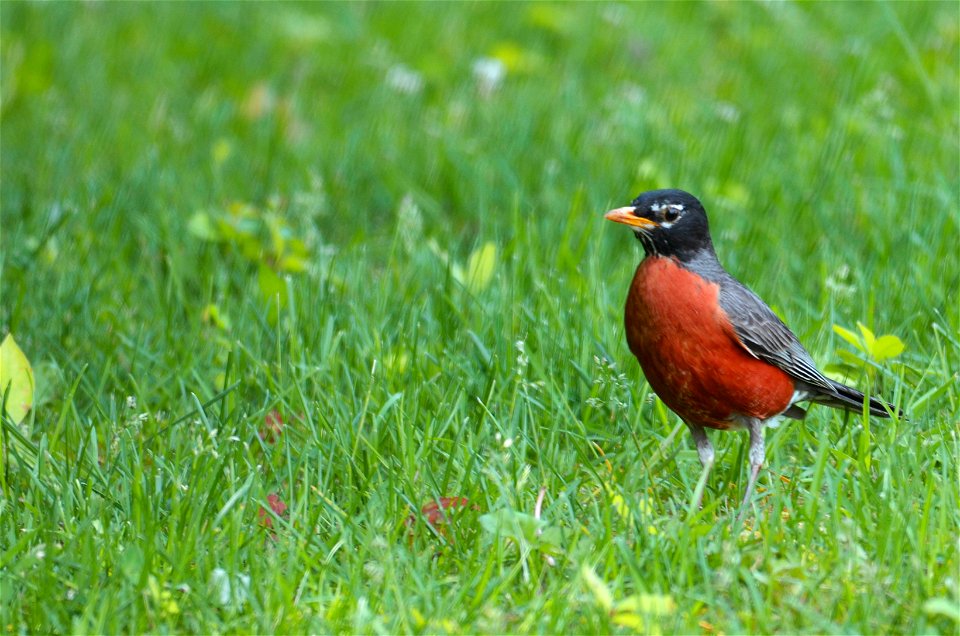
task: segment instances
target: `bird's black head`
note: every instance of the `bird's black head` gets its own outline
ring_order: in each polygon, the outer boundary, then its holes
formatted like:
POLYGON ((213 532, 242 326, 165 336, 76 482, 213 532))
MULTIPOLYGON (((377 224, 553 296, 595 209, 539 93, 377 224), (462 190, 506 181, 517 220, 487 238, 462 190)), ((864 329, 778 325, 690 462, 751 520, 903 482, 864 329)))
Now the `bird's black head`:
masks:
POLYGON ((631 226, 648 255, 675 257, 681 261, 691 260, 704 250, 713 251, 706 214, 699 200, 685 191, 674 189, 648 191, 638 196, 629 206, 612 210, 605 215, 607 219, 631 226))

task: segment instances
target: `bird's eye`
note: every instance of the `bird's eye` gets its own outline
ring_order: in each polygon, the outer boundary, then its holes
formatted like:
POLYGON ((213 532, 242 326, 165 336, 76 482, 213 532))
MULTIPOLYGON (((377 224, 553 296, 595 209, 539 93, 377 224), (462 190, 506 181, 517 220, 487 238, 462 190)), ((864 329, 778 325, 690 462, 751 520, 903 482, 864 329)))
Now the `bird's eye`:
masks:
POLYGON ((677 220, 680 216, 680 212, 674 208, 667 208, 664 213, 664 220, 667 222, 673 222, 677 220))

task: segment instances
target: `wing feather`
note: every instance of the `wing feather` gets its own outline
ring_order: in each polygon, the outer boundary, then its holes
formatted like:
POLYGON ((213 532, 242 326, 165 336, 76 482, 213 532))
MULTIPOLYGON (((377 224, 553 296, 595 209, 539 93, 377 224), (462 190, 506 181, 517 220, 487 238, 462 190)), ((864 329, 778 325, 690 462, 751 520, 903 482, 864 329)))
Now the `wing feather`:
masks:
POLYGON ((830 394, 837 393, 832 383, 818 370, 812 358, 792 332, 756 294, 731 277, 720 283, 719 302, 731 323, 735 333, 741 344, 752 355, 779 368, 793 378, 830 394))

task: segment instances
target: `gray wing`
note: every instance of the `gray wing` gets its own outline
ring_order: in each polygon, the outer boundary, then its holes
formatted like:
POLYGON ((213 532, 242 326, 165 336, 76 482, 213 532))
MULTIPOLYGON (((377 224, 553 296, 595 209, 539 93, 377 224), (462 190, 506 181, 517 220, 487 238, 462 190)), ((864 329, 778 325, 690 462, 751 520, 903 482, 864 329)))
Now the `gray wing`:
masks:
POLYGON ((830 394, 836 394, 834 384, 819 371, 810 355, 790 330, 759 297, 732 277, 728 276, 720 284, 719 302, 731 323, 736 334, 744 348, 755 357, 779 368, 793 378, 830 394))
MULTIPOLYGON (((757 295, 727 274, 720 282, 719 303, 728 318, 741 345, 755 357, 777 367, 802 384, 800 388, 809 392, 805 399, 836 408, 858 410, 863 408, 865 396, 858 390, 826 378, 817 368, 812 358, 792 332, 757 295)), ((867 402, 870 414, 886 418, 893 412, 904 418, 903 411, 872 395, 867 402)), ((801 418, 804 412, 792 406, 783 414, 789 417, 801 418)))

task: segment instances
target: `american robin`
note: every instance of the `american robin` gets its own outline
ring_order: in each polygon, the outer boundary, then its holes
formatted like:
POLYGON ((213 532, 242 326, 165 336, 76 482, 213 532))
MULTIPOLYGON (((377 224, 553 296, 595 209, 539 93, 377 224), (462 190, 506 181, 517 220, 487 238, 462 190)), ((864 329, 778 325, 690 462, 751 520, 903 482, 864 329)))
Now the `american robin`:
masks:
MULTIPOLYGON (((604 218, 632 227, 646 254, 636 271, 625 304, 626 339, 653 390, 667 406, 681 417, 693 436, 703 468, 697 499, 714 461, 714 452, 704 429, 748 429, 750 476, 742 505, 741 518, 751 495, 765 455, 764 428, 777 415, 801 420, 806 412, 796 404, 805 401, 853 411, 864 409, 864 393, 825 377, 794 334, 758 296, 729 274, 719 262, 710 237, 706 212, 698 199, 682 190, 668 189, 643 193, 628 206, 609 211, 604 218)), ((871 396, 866 406, 871 415, 886 418, 900 411, 871 396)))

